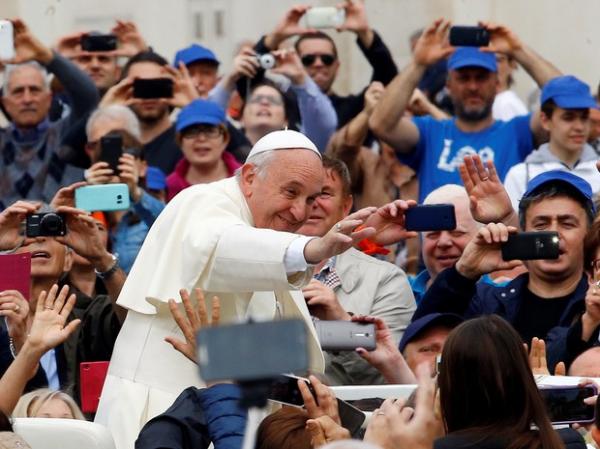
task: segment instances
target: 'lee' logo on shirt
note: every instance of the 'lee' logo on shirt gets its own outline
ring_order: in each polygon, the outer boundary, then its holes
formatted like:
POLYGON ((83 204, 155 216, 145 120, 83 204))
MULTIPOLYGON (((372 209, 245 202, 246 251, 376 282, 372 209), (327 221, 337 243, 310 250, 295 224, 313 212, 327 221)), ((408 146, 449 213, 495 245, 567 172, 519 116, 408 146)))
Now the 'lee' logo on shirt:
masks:
POLYGON ((460 164, 462 163, 465 156, 479 155, 483 163, 489 160, 494 161, 494 150, 488 146, 485 147, 478 151, 472 147, 467 145, 459 149, 452 159, 449 160, 451 151, 452 139, 444 139, 444 146, 437 164, 437 168, 449 172, 455 172, 460 164))

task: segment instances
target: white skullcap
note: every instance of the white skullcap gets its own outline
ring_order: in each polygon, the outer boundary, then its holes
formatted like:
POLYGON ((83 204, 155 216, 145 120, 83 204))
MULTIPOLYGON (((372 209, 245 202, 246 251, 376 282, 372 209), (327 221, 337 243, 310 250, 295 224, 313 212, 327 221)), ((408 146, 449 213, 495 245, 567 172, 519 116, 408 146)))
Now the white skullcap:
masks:
POLYGON ((267 151, 286 149, 307 149, 316 153, 321 159, 321 155, 315 144, 307 137, 303 134, 299 132, 291 130, 278 130, 267 134, 257 141, 249 153, 248 158, 267 151))

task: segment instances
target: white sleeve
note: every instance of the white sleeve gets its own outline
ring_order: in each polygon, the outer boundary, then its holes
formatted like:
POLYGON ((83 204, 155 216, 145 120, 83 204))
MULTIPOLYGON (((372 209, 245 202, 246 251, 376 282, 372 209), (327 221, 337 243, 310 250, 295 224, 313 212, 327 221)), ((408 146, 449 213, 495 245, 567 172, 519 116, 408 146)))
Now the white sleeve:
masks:
POLYGON ((291 242, 286 251, 284 257, 284 265, 287 275, 294 273, 304 271, 308 268, 309 264, 306 261, 304 255, 304 248, 308 242, 316 237, 299 236, 299 237, 291 242))

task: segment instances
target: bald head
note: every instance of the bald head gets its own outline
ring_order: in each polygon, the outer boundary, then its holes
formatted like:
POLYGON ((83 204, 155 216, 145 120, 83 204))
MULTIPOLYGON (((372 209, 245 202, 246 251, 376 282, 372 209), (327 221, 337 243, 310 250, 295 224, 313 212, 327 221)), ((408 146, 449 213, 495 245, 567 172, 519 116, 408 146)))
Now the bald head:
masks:
POLYGON ((588 377, 600 377, 600 347, 594 347, 587 350, 581 354, 574 360, 569 369, 568 376, 588 377))

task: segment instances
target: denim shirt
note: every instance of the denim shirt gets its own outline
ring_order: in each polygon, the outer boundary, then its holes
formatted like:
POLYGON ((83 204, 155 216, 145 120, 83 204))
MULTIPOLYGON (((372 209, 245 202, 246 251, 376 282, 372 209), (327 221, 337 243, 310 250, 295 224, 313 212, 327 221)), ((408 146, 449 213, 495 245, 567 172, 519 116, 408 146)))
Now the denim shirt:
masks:
POLYGON ((163 202, 155 198, 142 189, 142 194, 139 201, 133 204, 120 221, 111 233, 112 251, 119 259, 119 266, 128 274, 141 247, 150 228, 165 206, 163 202), (134 219, 136 214, 139 218, 139 221, 134 219))

